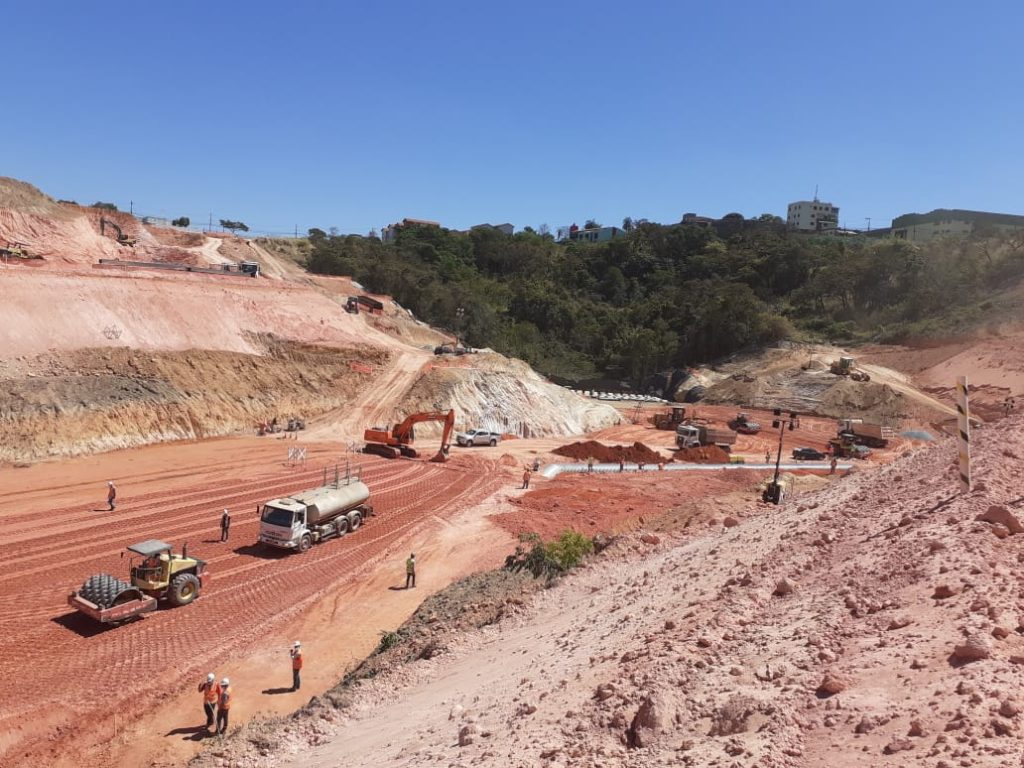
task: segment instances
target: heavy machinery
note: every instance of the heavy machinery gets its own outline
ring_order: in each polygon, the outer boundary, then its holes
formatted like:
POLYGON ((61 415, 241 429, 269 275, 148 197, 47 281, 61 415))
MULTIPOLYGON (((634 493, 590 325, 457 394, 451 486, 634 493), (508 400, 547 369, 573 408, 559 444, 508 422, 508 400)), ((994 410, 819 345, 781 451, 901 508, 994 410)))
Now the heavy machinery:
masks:
POLYGON ((844 437, 833 438, 829 440, 829 447, 832 454, 836 459, 848 458, 859 459, 864 459, 871 454, 870 449, 863 445, 859 444, 844 436, 844 437))
POLYGON ((686 410, 684 406, 674 406, 664 412, 657 413, 652 417, 652 421, 656 429, 663 430, 673 430, 680 424, 684 422, 686 410))
POLYGON ((117 624, 130 620, 157 608, 158 601, 164 599, 173 606, 185 606, 199 597, 204 581, 208 576, 205 561, 189 557, 186 543, 180 555, 173 554, 171 545, 158 540, 147 540, 127 547, 127 551, 142 558, 138 563, 133 556, 129 566, 130 582, 125 582, 108 574, 91 575, 78 591, 68 595, 67 601, 70 606, 100 622, 117 624))
POLYGON ((716 445, 728 452, 737 439, 737 433, 729 429, 715 428, 703 425, 681 424, 676 429, 676 443, 680 449, 704 446, 716 445))
POLYGON ((357 530, 365 518, 373 514, 372 506, 366 503, 370 494, 368 487, 358 478, 350 476, 330 484, 266 502, 261 509, 260 520, 259 543, 305 553, 313 544, 357 530))
POLYGON ((5 240, 5 245, 0 245, 0 258, 6 261, 11 258, 26 260, 42 259, 42 256, 29 254, 24 243, 15 241, 5 240))
POLYGON ((837 436, 845 441, 876 448, 884 448, 888 446, 889 439, 892 435, 891 431, 879 425, 865 423, 860 419, 843 419, 838 421, 838 427, 837 436))
POLYGON ((101 235, 105 235, 105 229, 109 227, 114 230, 116 239, 119 245, 133 247, 136 245, 137 239, 125 235, 118 224, 105 218, 101 217, 100 222, 101 235))
POLYGON ((757 434, 761 429, 761 425, 750 419, 749 415, 741 412, 736 415, 728 424, 729 428, 741 434, 757 434))
POLYGON ((830 372, 835 375, 844 376, 848 376, 855 381, 870 381, 870 375, 866 372, 856 367, 855 358, 843 356, 830 364, 830 372))
POLYGON ((455 410, 450 410, 446 413, 441 411, 416 413, 409 416, 402 422, 394 425, 390 431, 385 427, 371 427, 364 431, 365 446, 363 452, 389 458, 395 458, 400 455, 410 458, 418 457, 417 451, 413 448, 415 424, 428 421, 439 421, 444 423, 440 451, 430 460, 436 462, 445 462, 450 449, 450 440, 454 426, 455 418, 455 410))

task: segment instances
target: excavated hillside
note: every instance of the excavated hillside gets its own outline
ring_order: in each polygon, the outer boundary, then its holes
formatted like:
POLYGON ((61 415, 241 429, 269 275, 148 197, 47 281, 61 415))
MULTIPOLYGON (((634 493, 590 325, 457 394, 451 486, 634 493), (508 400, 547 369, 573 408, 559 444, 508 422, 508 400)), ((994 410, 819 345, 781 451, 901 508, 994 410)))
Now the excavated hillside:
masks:
POLYGON ((487 360, 485 369, 460 367, 449 372, 443 394, 433 385, 432 366, 446 364, 431 352, 451 338, 417 320, 389 297, 381 296, 382 314, 345 312, 346 297, 366 291, 350 279, 310 276, 271 243, 150 226, 125 213, 58 203, 27 183, 0 177, 0 240, 20 242, 33 259, 12 258, 0 264, 0 384, 0 461, 25 462, 164 441, 251 432, 260 422, 299 416, 312 424, 308 434, 331 440, 359 441, 366 426, 428 408, 441 393, 446 407, 456 407, 461 427, 498 413, 521 434, 569 434, 618 422, 614 408, 589 402, 541 379, 524 364, 492 354, 473 357, 487 360), (100 259, 114 259, 212 265, 256 259, 264 270, 259 278, 98 264, 100 259), (111 232, 101 233, 101 218, 137 240, 135 247, 120 246, 111 232))
POLYGON ((132 447, 157 442, 255 432, 258 424, 276 419, 283 424, 291 417, 311 418, 349 403, 366 384, 368 372, 389 362, 389 352, 376 347, 362 346, 340 349, 288 341, 266 336, 252 339, 251 343, 261 348, 261 354, 196 350, 178 352, 133 350, 124 348, 75 350, 61 355, 52 354, 0 364, 0 461, 27 462, 50 456, 72 455, 132 447))
POLYGON ((287 721, 248 724, 234 739, 197 758, 193 766, 233 765, 266 768, 338 765, 392 767, 429 764, 496 766, 728 766, 788 768, 846 766, 1018 766, 1024 756, 1024 626, 1018 574, 1024 503, 1019 490, 1024 420, 1015 416, 976 433, 974 490, 960 492, 953 440, 945 440, 876 471, 857 473, 777 507, 763 507, 746 493, 733 495, 725 519, 708 501, 667 516, 677 525, 625 537, 553 588, 537 592, 506 579, 479 580, 425 606, 394 638, 394 647, 356 670, 346 681, 287 721))

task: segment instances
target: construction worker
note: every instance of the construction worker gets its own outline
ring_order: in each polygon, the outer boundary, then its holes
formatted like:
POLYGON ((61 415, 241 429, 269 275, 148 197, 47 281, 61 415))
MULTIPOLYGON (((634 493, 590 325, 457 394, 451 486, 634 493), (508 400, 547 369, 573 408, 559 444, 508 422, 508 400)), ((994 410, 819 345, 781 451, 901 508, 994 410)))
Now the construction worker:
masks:
POLYGON ((532 471, 535 472, 539 471, 540 467, 540 462, 541 464, 539 457, 535 457, 534 461, 533 459, 532 471))
POLYGON ((528 489, 530 481, 531 475, 531 471, 529 467, 526 467, 523 472, 521 489, 528 489))
POLYGON ((115 508, 116 492, 116 488, 112 480, 108 482, 107 502, 109 506, 109 511, 113 511, 115 508))
POLYGON ((226 507, 223 511, 220 524, 221 530, 221 542, 228 542, 231 519, 227 508, 226 507))
POLYGON ((771 461, 770 452, 767 448, 765 451, 765 463, 767 464, 771 464, 771 461))
POLYGON ((200 683, 197 690, 203 694, 203 705, 206 718, 206 726, 207 730, 214 725, 215 715, 219 697, 221 692, 221 686, 216 683, 215 674, 211 672, 207 676, 205 682, 200 683))
POLYGON ((833 454, 830 460, 830 469, 829 474, 834 476, 837 465, 837 457, 833 454))
POLYGON ((407 589, 411 587, 415 588, 416 575, 415 570, 416 561, 415 560, 415 555, 413 552, 406 561, 406 581, 405 588, 407 589))
POLYGON ((221 680, 218 701, 218 708, 216 722, 217 725, 216 732, 222 735, 227 732, 228 724, 229 712, 232 700, 232 693, 229 679, 226 677, 221 680))
POLYGON ((619 473, 624 472, 624 459, 620 458, 619 463, 619 473))
POLYGON ((593 473, 594 461, 593 457, 588 457, 587 464, 588 469, 588 473, 593 473))
POLYGON ((300 687, 300 673, 303 663, 301 645, 300 641, 295 641, 290 651, 290 655, 292 663, 292 671, 293 681, 292 690, 297 691, 300 687))

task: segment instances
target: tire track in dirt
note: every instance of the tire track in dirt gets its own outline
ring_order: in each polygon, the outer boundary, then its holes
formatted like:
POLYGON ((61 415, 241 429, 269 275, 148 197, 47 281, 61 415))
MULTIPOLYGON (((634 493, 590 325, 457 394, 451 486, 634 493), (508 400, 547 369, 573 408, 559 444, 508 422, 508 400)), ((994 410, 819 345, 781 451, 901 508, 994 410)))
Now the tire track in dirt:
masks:
MULTIPOLYGON (((210 562, 216 564, 202 599, 184 609, 160 610, 124 627, 103 630, 83 616, 68 612, 62 599, 73 586, 61 552, 75 552, 81 527, 60 534, 63 544, 57 552, 45 531, 37 531, 35 540, 22 545, 58 583, 40 590, 38 576, 21 571, 3 576, 4 602, 0 611, 0 632, 13 641, 0 662, 0 699, 11 703, 0 716, 0 729, 12 733, 19 722, 48 722, 55 712, 65 712, 56 741, 54 732, 16 735, 0 749, 0 761, 11 755, 44 755, 56 745, 83 747, 101 740, 92 726, 116 713, 144 711, 172 691, 182 691, 194 675, 252 647, 272 628, 291 619, 315 602, 333 595, 334 601, 378 558, 408 534, 490 494, 501 481, 493 475, 474 473, 418 462, 378 462, 363 471, 372 488, 376 516, 356 533, 318 545, 304 555, 261 556, 245 546, 233 551, 218 542, 210 562), (33 545, 47 547, 47 553, 31 552, 33 545)), ((165 525, 189 526, 188 516, 210 531, 210 500, 202 501, 202 492, 219 499, 223 485, 191 492, 199 500, 177 520, 164 520, 165 525)), ((104 551, 84 561, 120 565, 119 556, 104 551)), ((281 485, 295 491, 295 474, 280 478, 281 485)), ((116 529, 128 533, 138 521, 126 521, 116 529)), ((102 535, 93 535, 94 545, 102 546, 102 535)), ((255 517, 244 524, 255 529, 255 517)))

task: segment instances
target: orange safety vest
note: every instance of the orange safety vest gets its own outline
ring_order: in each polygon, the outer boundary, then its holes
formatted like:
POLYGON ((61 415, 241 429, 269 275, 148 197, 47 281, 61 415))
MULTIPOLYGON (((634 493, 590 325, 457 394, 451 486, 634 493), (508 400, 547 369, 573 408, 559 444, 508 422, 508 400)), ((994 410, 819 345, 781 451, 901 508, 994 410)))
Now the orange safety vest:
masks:
POLYGON ((293 670, 301 670, 303 662, 301 651, 297 653, 293 651, 292 654, 292 666, 293 670))
POLYGON ((215 704, 218 700, 221 690, 220 685, 215 682, 213 683, 203 683, 200 685, 200 689, 203 693, 204 701, 208 703, 215 704))
POLYGON ((229 686, 220 690, 219 708, 223 710, 229 710, 231 703, 231 695, 230 686, 229 686))

